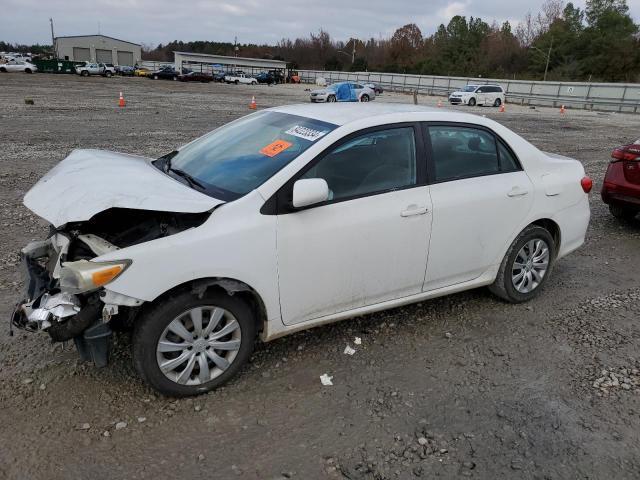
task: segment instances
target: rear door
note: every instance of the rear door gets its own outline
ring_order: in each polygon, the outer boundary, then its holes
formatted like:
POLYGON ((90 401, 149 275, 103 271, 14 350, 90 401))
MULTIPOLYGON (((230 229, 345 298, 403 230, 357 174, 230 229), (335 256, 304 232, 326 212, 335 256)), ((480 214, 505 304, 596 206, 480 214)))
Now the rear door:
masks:
POLYGON ((424 290, 431 290, 472 280, 478 277, 490 267, 501 261, 505 253, 505 247, 515 236, 522 220, 529 212, 533 201, 533 185, 510 148, 491 131, 477 125, 457 123, 434 123, 425 126, 433 208, 433 217, 429 259, 424 290))

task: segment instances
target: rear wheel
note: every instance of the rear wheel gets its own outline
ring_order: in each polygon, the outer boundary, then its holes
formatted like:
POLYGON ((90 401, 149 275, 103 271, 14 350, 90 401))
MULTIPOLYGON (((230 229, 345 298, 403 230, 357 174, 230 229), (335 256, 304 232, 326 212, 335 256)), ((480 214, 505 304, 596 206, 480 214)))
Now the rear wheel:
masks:
POLYGON ((475 106, 476 104, 476 100, 475 98, 471 98, 468 102, 468 105, 471 106, 475 106))
POLYGON ((108 71, 106 71, 105 74, 106 77, 110 77, 112 76, 112 72, 108 71))
POLYGON ((496 107, 500 107, 500 106, 502 102, 500 98, 496 98, 496 100, 494 102, 493 106, 496 107))
POLYGON ((361 102, 369 102, 369 96, 367 94, 363 94, 360 99, 361 102))
POLYGON ((492 293, 511 303, 519 303, 527 301, 536 296, 549 277, 556 254, 556 246, 552 235, 544 228, 537 225, 530 225, 523 230, 511 244, 502 262, 495 281, 489 288, 492 293))
POLYGON ((89 77, 89 72, 86 70, 85 70, 81 72, 81 76, 87 77, 88 75, 89 77))
POLYGON ((5 67, 0 67, 0 72, 4 73, 8 72, 7 71, 5 67))
POLYGON ((623 206, 616 204, 610 204, 609 207, 610 213, 616 218, 629 221, 634 219, 637 214, 638 214, 639 210, 625 206, 623 206))
POLYGON ((26 68, 24 71, 25 73, 30 74, 32 73, 32 70, 30 68, 26 68))
POLYGON ((255 319, 249 306, 237 296, 233 297, 221 292, 209 292, 200 297, 190 292, 184 292, 165 299, 150 309, 136 326, 133 336, 133 353, 134 365, 143 379, 162 394, 173 396, 189 396, 207 392, 221 385, 237 374, 250 357, 254 347, 256 332, 255 319))
POLYGON ((153 77, 151 77, 155 80, 158 80, 159 76, 158 78, 158 75, 153 75, 153 77))
POLYGON ((234 82, 237 86, 239 84, 239 80, 235 80, 234 82))
POLYGON ((178 80, 177 76, 173 76, 172 79, 173 81, 177 81, 178 80))

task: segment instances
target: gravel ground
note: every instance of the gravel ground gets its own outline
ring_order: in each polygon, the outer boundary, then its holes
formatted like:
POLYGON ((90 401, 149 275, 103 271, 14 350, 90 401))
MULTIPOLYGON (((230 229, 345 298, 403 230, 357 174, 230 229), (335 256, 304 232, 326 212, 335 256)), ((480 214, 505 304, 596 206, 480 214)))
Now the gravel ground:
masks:
MULTIPOLYGON (((640 137, 640 117, 569 110, 563 117, 554 109, 529 109, 508 104, 505 114, 491 108, 467 109, 499 120, 541 148, 580 159, 596 182, 591 198, 592 220, 586 245, 558 263, 543 294, 527 305, 506 305, 480 289, 319 328, 258 346, 250 364, 236 380, 207 396, 177 401, 157 396, 137 379, 131 364, 130 343, 126 335, 117 336, 112 365, 100 370, 78 362, 73 346, 51 345, 47 335, 19 332, 10 338, 7 325, 0 333, 0 478, 32 479, 187 478, 307 479, 512 478, 638 478, 640 474, 640 328, 637 321, 640 310, 640 222, 623 225, 612 218, 597 195, 612 147, 640 137), (322 387, 319 376, 326 373, 333 377, 333 386, 322 387), (346 344, 357 350, 353 356, 343 354, 346 344)), ((248 86, 188 84, 134 78, 112 79, 46 75, 7 74, 0 76, 0 224, 0 317, 7 319, 21 288, 17 250, 30 240, 44 237, 46 225, 22 206, 21 197, 38 178, 76 147, 100 148, 157 156, 247 112, 251 96, 255 93, 259 108, 308 100, 305 86, 248 86), (118 91, 124 91, 127 108, 117 108, 118 91)), ((412 101, 410 96, 385 93, 378 101, 412 101)), ((435 105, 438 99, 420 96, 420 103, 435 105)))

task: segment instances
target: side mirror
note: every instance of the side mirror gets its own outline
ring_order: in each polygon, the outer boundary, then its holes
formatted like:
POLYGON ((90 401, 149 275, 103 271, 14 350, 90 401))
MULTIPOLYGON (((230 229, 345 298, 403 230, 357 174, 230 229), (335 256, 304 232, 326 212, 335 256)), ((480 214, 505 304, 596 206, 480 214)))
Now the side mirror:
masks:
POLYGON ((293 205, 295 208, 299 208, 323 202, 329 199, 329 190, 327 182, 324 179, 315 178, 311 179, 302 179, 295 182, 293 186, 293 205))

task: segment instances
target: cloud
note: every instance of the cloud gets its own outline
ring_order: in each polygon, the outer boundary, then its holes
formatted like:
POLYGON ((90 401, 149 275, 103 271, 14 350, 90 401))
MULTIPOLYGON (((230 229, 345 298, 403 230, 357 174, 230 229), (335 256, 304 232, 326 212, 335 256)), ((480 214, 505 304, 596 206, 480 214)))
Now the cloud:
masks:
MULTIPOLYGON (((199 40, 232 41, 236 35, 240 43, 274 43, 283 38, 303 37, 322 28, 330 33, 334 39, 345 40, 352 36, 364 39, 390 36, 396 28, 408 23, 417 23, 425 36, 433 33, 441 22, 446 24, 454 14, 479 17, 489 23, 522 18, 527 11, 537 12, 544 0, 514 0, 507 2, 496 0, 431 0, 424 2, 413 0, 368 0, 364 2, 346 2, 339 0, 199 0, 177 2, 172 0, 37 0, 0 0, 0 40, 22 43, 51 43, 48 17, 53 16, 57 35, 97 34, 99 25, 101 33, 134 42, 154 45, 175 40, 199 40)), ((630 12, 640 22, 640 0, 629 0, 630 12)), ((584 0, 577 0, 576 4, 584 8, 584 0)))

